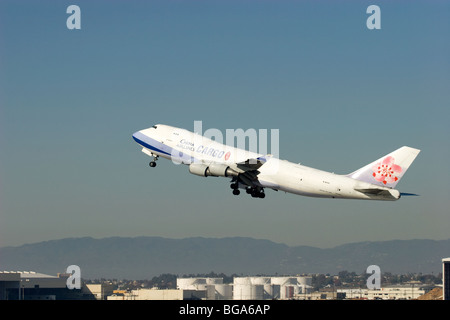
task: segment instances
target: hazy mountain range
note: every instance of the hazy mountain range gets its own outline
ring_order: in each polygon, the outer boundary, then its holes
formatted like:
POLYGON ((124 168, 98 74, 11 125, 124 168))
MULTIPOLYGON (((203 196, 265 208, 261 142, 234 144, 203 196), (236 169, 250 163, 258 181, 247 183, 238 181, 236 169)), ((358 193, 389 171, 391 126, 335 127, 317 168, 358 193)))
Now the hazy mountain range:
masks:
POLYGON ((369 265, 379 265, 382 272, 401 274, 410 272, 428 274, 437 274, 442 271, 441 260, 450 256, 450 240, 399 240, 376 242, 363 242, 340 245, 333 248, 324 249, 307 246, 298 246, 292 247, 267 240, 240 237, 224 238, 197 238, 172 239, 157 237, 139 237, 131 238, 115 237, 99 239, 85 237, 48 241, 14 247, 0 247, 0 270, 13 271, 33 271, 53 275, 65 271, 69 265, 78 265, 81 269, 82 277, 86 279, 108 278, 127 279, 149 279, 160 274, 169 273, 181 275, 215 272, 219 273, 245 275, 274 275, 310 273, 325 273, 336 274, 341 271, 345 270, 359 274, 364 273, 369 265))

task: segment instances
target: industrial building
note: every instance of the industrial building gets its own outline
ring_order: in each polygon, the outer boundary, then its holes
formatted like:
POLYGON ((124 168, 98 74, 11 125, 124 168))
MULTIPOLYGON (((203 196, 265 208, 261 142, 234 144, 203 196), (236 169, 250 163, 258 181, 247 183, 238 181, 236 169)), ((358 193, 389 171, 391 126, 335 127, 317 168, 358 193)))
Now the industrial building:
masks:
POLYGON ((68 292, 66 285, 66 283, 68 276, 63 275, 53 276, 48 275, 31 271, 4 271, 0 273, 0 297, 4 300, 56 300, 56 297, 63 298, 67 296, 71 296, 74 292, 68 292))
POLYGON ((115 292, 111 295, 106 297, 107 300, 204 300, 206 297, 204 292, 199 291, 195 291, 174 289, 161 289, 153 288, 151 289, 142 289, 132 290, 129 292, 115 292))
POLYGON ((311 288, 312 277, 235 277, 232 284, 224 284, 222 278, 181 278, 177 279, 177 288, 182 289, 189 289, 206 290, 207 294, 206 297, 210 300, 252 300, 293 299, 296 294, 309 292, 311 288))
POLYGON ((450 258, 444 258, 446 259, 442 259, 443 269, 442 275, 443 277, 443 300, 450 300, 450 258))
POLYGON ((228 299, 229 295, 223 290, 223 288, 230 285, 223 285, 223 278, 179 278, 177 281, 177 289, 160 289, 156 288, 131 290, 130 292, 116 292, 106 298, 108 300, 220 300, 220 298, 228 299))
POLYGON ((0 271, 0 300, 102 300, 108 295, 112 293, 112 289, 103 284, 99 285, 83 284, 80 289, 67 289, 67 280, 70 274, 60 274, 53 276, 32 271, 0 271))
MULTIPOLYGON (((66 284, 70 274, 60 274, 53 276, 31 271, 2 271, 0 275, 0 300, 316 300, 335 299, 402 300, 417 299, 425 296, 426 290, 418 283, 412 283, 408 286, 385 287, 371 290, 366 288, 352 289, 340 289, 316 292, 312 292, 312 276, 259 277, 234 277, 233 283, 224 283, 222 278, 195 277, 191 278, 177 278, 177 289, 146 289, 142 288, 134 290, 114 290, 114 286, 108 283, 96 284, 82 284, 80 289, 69 289, 66 284)), ((443 269, 443 293, 440 299, 450 300, 450 258, 442 259, 443 269)))
POLYGON ((294 299, 295 296, 302 293, 310 293, 311 289, 312 277, 235 277, 233 284, 233 300, 263 300, 278 299, 283 300, 294 299))
POLYGON ((160 290, 156 288, 150 289, 141 289, 124 292, 107 297, 108 300, 307 300, 356 299, 379 300, 404 300, 417 299, 427 292, 418 284, 412 284, 405 286, 386 287, 372 290, 366 288, 348 289, 339 289, 327 292, 312 292, 312 277, 307 276, 295 277, 234 277, 233 283, 225 284, 222 278, 177 278, 177 289, 172 289, 160 290))
POLYGON ((12 292, 15 292, 15 296, 19 296, 20 282, 21 278, 19 273, 15 272, 0 272, 0 300, 8 300, 12 292))
POLYGON ((347 299, 356 299, 379 300, 410 300, 417 299, 421 296, 424 295, 426 291, 422 288, 418 286, 411 285, 409 286, 405 286, 385 287, 378 289, 338 289, 336 293, 342 293, 345 295, 341 295, 347 299))
POLYGON ((143 289, 133 290, 129 292, 116 293, 106 298, 109 300, 271 300, 275 299, 280 300, 293 299, 299 294, 305 294, 310 293, 312 277, 235 277, 232 284, 227 284, 223 283, 223 278, 206 278, 199 277, 195 278, 177 278, 177 289, 167 289, 163 290, 153 289, 143 289))

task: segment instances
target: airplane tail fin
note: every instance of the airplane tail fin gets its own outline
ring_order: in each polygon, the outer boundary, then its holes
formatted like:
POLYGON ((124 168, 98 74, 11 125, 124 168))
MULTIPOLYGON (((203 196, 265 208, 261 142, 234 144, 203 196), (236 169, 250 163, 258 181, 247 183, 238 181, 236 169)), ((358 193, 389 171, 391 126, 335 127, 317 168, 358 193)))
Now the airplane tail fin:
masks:
POLYGON ((419 149, 404 146, 373 162, 347 175, 349 177, 376 185, 394 188, 403 176, 407 170, 419 153, 419 149))

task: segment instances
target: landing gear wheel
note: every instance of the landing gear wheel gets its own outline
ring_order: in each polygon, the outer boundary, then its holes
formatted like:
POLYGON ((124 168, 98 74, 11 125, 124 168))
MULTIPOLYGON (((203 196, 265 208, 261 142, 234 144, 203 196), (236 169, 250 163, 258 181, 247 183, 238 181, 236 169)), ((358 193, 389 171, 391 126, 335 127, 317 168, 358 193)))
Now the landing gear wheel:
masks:
POLYGON ((254 198, 265 198, 265 194, 262 188, 247 188, 246 191, 249 194, 254 198))
POLYGON ((153 155, 153 159, 149 164, 150 167, 155 167, 156 165, 156 161, 157 161, 159 157, 160 156, 156 155, 151 154, 153 155))
POLYGON ((236 189, 234 189, 233 192, 234 195, 239 195, 240 194, 240 190, 236 189))
POLYGON ((230 188, 234 190, 238 189, 238 184, 236 183, 232 183, 230 186, 230 188))

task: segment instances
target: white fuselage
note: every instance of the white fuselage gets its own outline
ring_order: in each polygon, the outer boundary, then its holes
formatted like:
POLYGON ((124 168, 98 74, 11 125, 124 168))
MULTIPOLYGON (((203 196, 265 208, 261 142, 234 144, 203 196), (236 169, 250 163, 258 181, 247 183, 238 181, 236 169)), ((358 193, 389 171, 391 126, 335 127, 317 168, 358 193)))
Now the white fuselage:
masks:
POLYGON ((136 132, 133 137, 143 148, 143 152, 149 155, 158 156, 171 160, 175 163, 189 165, 195 162, 199 162, 207 164, 215 163, 226 164, 232 169, 236 168, 236 164, 251 159, 264 157, 265 163, 258 170, 256 184, 263 188, 268 188, 305 196, 332 198, 359 199, 390 200, 396 200, 400 198, 400 193, 394 188, 376 186, 370 183, 354 179, 347 176, 332 173, 312 168, 270 156, 253 153, 248 151, 219 143, 186 130, 165 125, 157 125, 153 127, 136 132), (365 193, 356 190, 376 189, 385 191, 380 193, 365 193))

